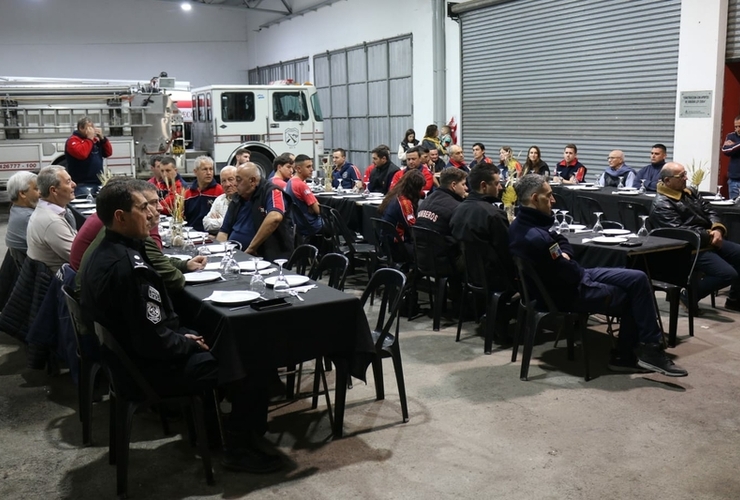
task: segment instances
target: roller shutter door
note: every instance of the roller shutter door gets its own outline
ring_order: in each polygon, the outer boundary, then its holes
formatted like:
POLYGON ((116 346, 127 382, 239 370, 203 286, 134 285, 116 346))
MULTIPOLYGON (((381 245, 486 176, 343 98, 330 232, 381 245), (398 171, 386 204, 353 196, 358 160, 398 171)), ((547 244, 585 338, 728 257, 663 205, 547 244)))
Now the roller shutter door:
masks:
POLYGON ((297 83, 303 83, 309 80, 309 57, 289 61, 281 62, 266 66, 253 68, 248 71, 248 79, 250 84, 255 85, 263 85, 275 81, 290 79, 297 83))
POLYGON ((573 142, 578 146, 578 157, 588 168, 589 180, 595 179, 607 166, 606 158, 610 150, 623 149, 629 166, 642 167, 648 163, 650 147, 655 143, 665 143, 671 156, 673 143, 680 14, 680 0, 518 0, 495 3, 471 10, 460 9, 462 66, 462 129, 466 158, 470 158, 473 142, 486 144, 488 155, 497 160, 499 146, 510 145, 523 164, 530 144, 540 146, 543 158, 552 167, 561 160, 564 144, 573 142))
POLYGON ((740 0, 729 0, 728 9, 727 37, 726 52, 726 59, 732 61, 736 61, 740 60, 740 0))
POLYGON ((382 40, 314 56, 314 82, 318 90, 324 118, 325 149, 343 148, 348 151, 348 159, 362 170, 372 161, 370 151, 380 144, 387 144, 390 148, 393 162, 397 163, 396 152, 406 129, 412 127, 413 102, 412 73, 412 35, 382 40))

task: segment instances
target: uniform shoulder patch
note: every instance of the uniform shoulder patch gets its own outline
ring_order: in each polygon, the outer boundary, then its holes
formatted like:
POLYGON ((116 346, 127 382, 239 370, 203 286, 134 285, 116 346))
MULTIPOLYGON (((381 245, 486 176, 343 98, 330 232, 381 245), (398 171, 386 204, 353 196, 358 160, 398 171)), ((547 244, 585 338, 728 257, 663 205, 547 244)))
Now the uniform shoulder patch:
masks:
POLYGON ((132 249, 128 249, 128 253, 129 259, 134 269, 141 268, 148 268, 148 266, 141 255, 138 251, 132 249))
POLYGON ((153 300, 157 302, 161 303, 161 296, 159 291, 150 285, 148 287, 148 297, 153 300))
POLYGON ((153 324, 157 324, 161 322, 162 316, 160 307, 158 304, 151 302, 147 302, 146 311, 146 315, 148 320, 153 324))

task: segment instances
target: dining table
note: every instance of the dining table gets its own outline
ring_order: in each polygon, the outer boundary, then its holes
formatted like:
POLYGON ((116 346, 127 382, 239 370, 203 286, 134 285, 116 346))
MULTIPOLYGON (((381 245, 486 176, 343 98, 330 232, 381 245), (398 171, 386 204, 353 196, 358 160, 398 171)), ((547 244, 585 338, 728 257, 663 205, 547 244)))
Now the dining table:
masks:
POLYGON ((362 236, 364 241, 373 244, 375 239, 371 222, 371 218, 379 217, 378 208, 382 202, 383 198, 380 194, 373 193, 367 194, 345 193, 338 193, 331 191, 315 193, 319 203, 336 209, 347 226, 351 230, 357 234, 362 236))
MULTIPOLYGON (((251 275, 239 274, 235 279, 225 280, 221 278, 192 284, 187 282, 184 290, 173 298, 175 309, 185 324, 199 332, 205 339, 219 363, 219 382, 226 383, 244 378, 248 369, 271 369, 329 357, 336 367, 333 435, 338 438, 342 436, 345 401, 349 375, 365 381, 367 368, 376 354, 367 318, 359 298, 303 277, 307 285, 316 285, 303 293, 290 294, 275 291, 268 285, 252 303, 217 303, 209 299, 215 292, 234 291, 255 291, 250 283, 251 275), (284 300, 284 304, 273 308, 255 309, 275 298, 284 300)), ((234 257, 239 263, 248 260, 248 255, 237 251, 234 257)), ((266 279, 279 274, 273 266, 261 272, 270 273, 266 279)), ((217 254, 209 257, 210 264, 220 261, 221 256, 217 254)), ((289 271, 284 271, 287 278, 301 276, 289 271)), ((166 253, 177 253, 168 249, 166 253)))

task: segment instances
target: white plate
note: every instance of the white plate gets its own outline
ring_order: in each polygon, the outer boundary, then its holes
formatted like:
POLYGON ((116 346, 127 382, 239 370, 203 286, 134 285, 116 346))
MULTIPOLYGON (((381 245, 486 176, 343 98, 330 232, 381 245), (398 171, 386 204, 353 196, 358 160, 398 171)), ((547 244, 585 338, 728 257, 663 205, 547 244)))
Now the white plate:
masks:
POLYGON ((210 271, 201 271, 197 272, 185 273, 184 275, 186 283, 200 283, 212 281, 222 278, 220 272, 210 271))
MULTIPOLYGON (((222 243, 215 243, 213 244, 209 244, 204 246, 211 252, 214 253, 224 253, 224 244, 222 243)), ((235 247, 234 243, 227 246, 231 248, 235 247)))
POLYGON ((708 196, 703 196, 702 195, 703 199, 710 201, 723 201, 723 198, 719 197, 716 195, 706 195, 708 196))
POLYGON ((614 237, 602 236, 591 239, 592 242, 600 244, 611 245, 617 245, 624 242, 628 242, 628 239, 624 237, 614 237))
POLYGON ((622 190, 618 191, 619 196, 620 195, 626 195, 631 196, 638 195, 639 193, 639 191, 635 190, 622 190))
MULTIPOLYGON (((255 271, 255 261, 244 261, 238 263, 240 268, 240 269, 248 271, 255 271)), ((270 267, 271 263, 269 261, 261 260, 260 261, 256 261, 258 270, 262 270, 270 267)))
POLYGON ((735 205, 735 201, 733 200, 724 200, 720 201, 710 201, 711 206, 712 205, 721 206, 731 206, 735 205))
POLYGON ((568 226, 571 231, 576 232, 574 231, 579 231, 585 229, 586 229, 587 226, 582 224, 569 224, 568 226))
POLYGON ((603 234, 607 236, 618 236, 627 235, 631 233, 629 230, 625 229, 603 229, 603 234))
POLYGON ((89 203, 85 196, 82 198, 78 198, 71 200, 71 203, 76 204, 85 203, 89 203))
MULTIPOLYGON (((285 275, 290 287, 302 285, 309 282, 309 277, 301 275, 285 275)), ((266 285, 273 287, 276 281, 279 276, 272 276, 265 279, 266 285)))
POLYGON ((246 291, 214 291, 209 298, 213 303, 228 305, 238 304, 250 302, 260 298, 260 294, 257 292, 244 290, 246 291))
POLYGON ((367 198, 383 198, 385 195, 382 193, 370 192, 372 193, 368 193, 367 198))
POLYGON ((187 261, 193 258, 193 257, 183 254, 169 254, 171 255, 166 255, 169 257, 187 261))
POLYGON ((371 199, 373 200, 368 200, 367 203, 373 205, 381 205, 383 200, 381 199, 371 199))
POLYGON ((315 196, 331 196, 335 195, 335 193, 330 191, 325 191, 316 193, 315 192, 315 196))
POLYGON ((601 188, 597 186, 582 186, 578 188, 579 190, 588 191, 599 191, 601 188))
POLYGON ((96 208, 96 204, 94 203, 80 203, 75 205, 75 208, 80 209, 89 209, 96 208))
POLYGON ((89 209, 91 210, 86 210, 81 212, 83 216, 84 215, 91 215, 97 212, 96 211, 95 209, 89 209))
POLYGON ((363 195, 361 194, 344 194, 346 195, 341 195, 341 198, 348 199, 359 199, 363 198, 363 195))

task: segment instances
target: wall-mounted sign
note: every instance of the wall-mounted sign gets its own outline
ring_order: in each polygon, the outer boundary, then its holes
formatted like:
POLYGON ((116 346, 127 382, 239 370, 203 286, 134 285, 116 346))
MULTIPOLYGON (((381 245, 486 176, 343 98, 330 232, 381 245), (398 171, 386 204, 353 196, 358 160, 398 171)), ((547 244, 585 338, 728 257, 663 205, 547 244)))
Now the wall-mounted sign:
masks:
POLYGON ((680 92, 680 101, 679 118, 695 118, 712 117, 712 111, 711 107, 712 103, 712 90, 707 90, 703 91, 684 91, 680 92))

